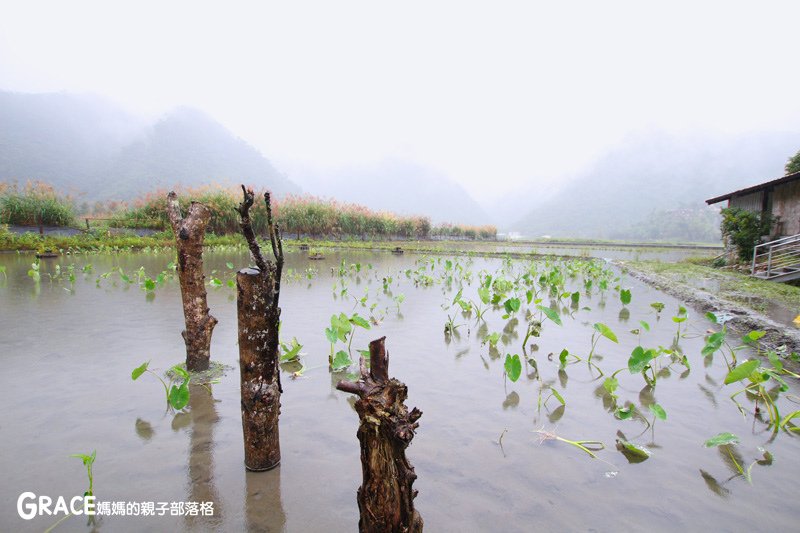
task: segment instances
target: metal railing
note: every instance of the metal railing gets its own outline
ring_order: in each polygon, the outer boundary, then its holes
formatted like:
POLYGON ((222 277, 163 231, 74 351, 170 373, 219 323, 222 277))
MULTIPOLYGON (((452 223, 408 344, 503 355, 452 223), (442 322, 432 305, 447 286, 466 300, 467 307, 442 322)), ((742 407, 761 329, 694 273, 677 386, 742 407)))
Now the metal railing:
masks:
POLYGON ((765 279, 770 279, 785 276, 796 271, 800 278, 800 234, 798 234, 757 245, 754 249, 751 271, 752 275, 765 279))

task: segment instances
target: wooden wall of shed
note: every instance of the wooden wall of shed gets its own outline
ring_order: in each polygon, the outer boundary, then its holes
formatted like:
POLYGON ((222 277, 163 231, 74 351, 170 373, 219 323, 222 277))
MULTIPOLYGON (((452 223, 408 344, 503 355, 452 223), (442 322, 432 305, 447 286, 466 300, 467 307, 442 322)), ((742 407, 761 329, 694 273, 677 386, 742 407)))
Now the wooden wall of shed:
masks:
POLYGON ((786 236, 800 234, 800 181, 792 181, 792 182, 780 185, 775 188, 773 192, 772 207, 772 215, 780 217, 779 227, 775 228, 780 235, 786 236))
POLYGON ((761 190, 753 193, 741 196, 735 196, 729 199, 729 207, 734 207, 757 213, 762 213, 763 197, 764 191, 761 190))

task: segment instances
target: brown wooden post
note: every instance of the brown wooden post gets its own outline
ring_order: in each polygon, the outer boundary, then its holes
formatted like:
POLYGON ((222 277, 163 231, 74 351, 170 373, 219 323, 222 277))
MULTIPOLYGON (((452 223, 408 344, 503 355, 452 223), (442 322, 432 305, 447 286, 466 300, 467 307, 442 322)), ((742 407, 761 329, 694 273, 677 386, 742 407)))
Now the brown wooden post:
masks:
POLYGON ((280 281, 283 264, 283 255, 280 231, 273 223, 269 193, 265 193, 269 231, 275 262, 264 260, 254 234, 249 216, 249 210, 254 200, 254 192, 242 186, 244 198, 238 209, 241 219, 241 226, 257 268, 245 268, 237 271, 237 302, 241 387, 241 405, 246 469, 254 471, 270 470, 280 463, 279 423, 281 386, 280 379, 278 329, 281 311, 279 305, 280 281))
POLYGON ((186 347, 186 365, 188 370, 195 372, 209 369, 211 336, 218 320, 209 313, 202 258, 205 230, 210 218, 211 212, 209 208, 199 202, 192 202, 186 217, 182 219, 176 193, 171 191, 168 195, 168 204, 167 211, 177 244, 177 270, 179 278, 186 328, 182 333, 186 347))
POLYGON ((418 492, 411 487, 417 477, 404 452, 412 440, 422 412, 415 408, 410 413, 404 403, 407 396, 407 386, 396 379, 388 377, 388 353, 384 347, 385 336, 369 343, 371 369, 367 370, 363 354, 360 358, 361 378, 356 382, 340 381, 336 388, 359 396, 355 405, 360 421, 357 436, 360 442, 363 482, 356 495, 360 513, 359 532, 402 532, 417 533, 423 530, 423 520, 414 507, 413 500, 418 492))

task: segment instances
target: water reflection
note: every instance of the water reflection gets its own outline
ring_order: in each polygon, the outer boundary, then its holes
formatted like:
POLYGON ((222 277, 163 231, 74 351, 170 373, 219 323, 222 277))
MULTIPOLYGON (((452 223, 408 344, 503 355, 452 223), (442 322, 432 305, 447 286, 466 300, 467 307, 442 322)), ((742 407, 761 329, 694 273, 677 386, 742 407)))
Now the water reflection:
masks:
POLYGON ((189 421, 191 428, 190 432, 189 465, 189 493, 186 501, 193 502, 213 502, 213 516, 185 516, 186 522, 189 528, 193 530, 199 527, 208 526, 219 528, 223 522, 224 513, 219 495, 214 483, 214 446, 213 431, 219 420, 214 399, 211 390, 211 385, 190 384, 189 421))
POLYGON ((280 481, 281 467, 279 466, 271 470, 263 472, 256 472, 246 471, 245 476, 246 488, 245 513, 246 531, 251 532, 277 532, 285 530, 286 517, 282 502, 280 481))

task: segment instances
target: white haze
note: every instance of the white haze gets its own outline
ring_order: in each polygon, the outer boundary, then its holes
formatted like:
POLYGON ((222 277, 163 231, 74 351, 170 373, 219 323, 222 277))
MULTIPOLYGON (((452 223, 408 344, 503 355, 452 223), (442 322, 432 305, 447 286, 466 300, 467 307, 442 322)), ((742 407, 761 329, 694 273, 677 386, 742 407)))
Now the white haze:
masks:
POLYGON ((362 166, 393 158, 425 166, 464 186, 485 207, 516 190, 548 189, 576 174, 622 139, 641 131, 664 131, 673 134, 742 134, 750 131, 795 130, 800 122, 797 22, 800 18, 800 2, 646 2, 638 1, 525 2, 347 1, 301 2, 93 2, 71 1, 4 2, 0 7, 0 89, 29 92, 62 91, 98 93, 153 117, 179 104, 200 108, 259 149, 292 179, 334 168, 362 166))

